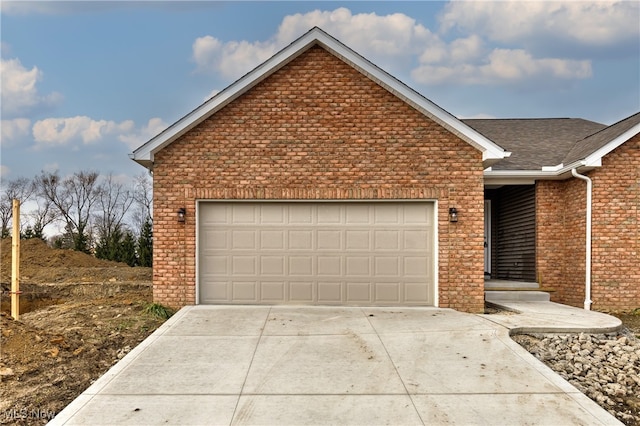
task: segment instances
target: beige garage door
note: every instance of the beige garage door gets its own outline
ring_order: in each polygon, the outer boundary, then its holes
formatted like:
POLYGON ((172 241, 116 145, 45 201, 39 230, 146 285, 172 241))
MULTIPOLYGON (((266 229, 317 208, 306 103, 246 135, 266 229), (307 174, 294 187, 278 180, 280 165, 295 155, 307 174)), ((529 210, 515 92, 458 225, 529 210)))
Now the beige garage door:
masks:
POLYGON ((198 298, 201 304, 308 304, 331 305, 434 305, 434 234, 433 203, 305 203, 200 202, 198 214, 198 298))

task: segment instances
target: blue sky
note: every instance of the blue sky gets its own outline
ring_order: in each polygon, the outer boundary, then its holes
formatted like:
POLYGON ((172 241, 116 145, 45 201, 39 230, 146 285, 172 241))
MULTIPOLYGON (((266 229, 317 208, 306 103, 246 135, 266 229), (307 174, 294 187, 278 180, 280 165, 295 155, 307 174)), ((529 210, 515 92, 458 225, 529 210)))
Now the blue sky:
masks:
POLYGON ((461 117, 578 117, 609 124, 640 111, 640 3, 636 1, 610 2, 259 2, 4 2, 0 3, 2 75, 0 169, 2 180, 35 176, 42 170, 59 170, 63 176, 79 170, 97 170, 125 181, 145 170, 127 157, 130 152, 312 27, 320 27, 454 115, 461 117))

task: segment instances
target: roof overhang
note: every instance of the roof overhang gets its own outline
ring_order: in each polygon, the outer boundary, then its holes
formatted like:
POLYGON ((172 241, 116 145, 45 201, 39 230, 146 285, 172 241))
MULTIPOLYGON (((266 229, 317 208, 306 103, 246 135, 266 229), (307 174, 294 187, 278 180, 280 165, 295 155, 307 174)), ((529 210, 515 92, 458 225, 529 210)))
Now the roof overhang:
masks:
POLYGON ((561 165, 550 167, 544 167, 543 170, 494 170, 488 169, 484 171, 484 180, 485 186, 494 185, 507 185, 532 184, 539 180, 564 180, 571 177, 571 170, 575 169, 581 172, 587 172, 600 166, 602 164, 587 164, 584 160, 567 165, 561 165))
POLYGON ((489 167, 502 159, 509 157, 511 154, 414 90, 372 63, 320 29, 316 27, 277 53, 272 57, 182 118, 162 132, 135 150, 130 156, 135 161, 147 168, 152 169, 155 154, 218 111, 306 51, 314 45, 319 45, 349 64, 389 91, 481 152, 484 168, 489 167))
POLYGON ((502 185, 533 184, 536 180, 564 180, 572 177, 572 168, 582 173, 601 167, 603 157, 633 137, 640 133, 640 124, 637 124, 589 155, 584 159, 567 164, 560 164, 553 166, 545 166, 540 170, 493 170, 490 168, 485 169, 484 174, 484 178, 485 186, 502 185))
POLYGON ((585 158, 584 163, 585 165, 598 167, 601 166, 602 160, 603 157, 633 137, 640 133, 640 123, 632 127, 628 130, 618 136, 608 143, 585 158))

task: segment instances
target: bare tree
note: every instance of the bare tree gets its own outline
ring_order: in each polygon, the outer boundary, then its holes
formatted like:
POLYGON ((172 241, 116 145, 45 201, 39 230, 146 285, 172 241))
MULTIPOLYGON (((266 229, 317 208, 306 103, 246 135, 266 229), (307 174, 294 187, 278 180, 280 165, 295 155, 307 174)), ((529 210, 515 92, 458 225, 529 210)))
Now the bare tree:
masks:
POLYGON ((110 238, 114 231, 122 229, 123 225, 124 219, 134 201, 133 193, 122 184, 115 182, 111 173, 104 180, 103 184, 99 187, 97 193, 98 195, 97 202, 100 208, 100 212, 96 214, 96 227, 98 232, 99 238, 110 238))
POLYGON ((91 171, 80 171, 65 179, 61 179, 58 172, 43 172, 35 179, 39 195, 50 201, 59 212, 66 224, 65 229, 70 232, 73 240, 73 246, 75 250, 88 252, 89 238, 88 232, 94 205, 98 199, 99 193, 98 173, 91 171))
POLYGON ((50 200, 40 196, 35 197, 35 208, 30 211, 28 215, 32 220, 33 224, 32 229, 33 229, 34 237, 44 239, 44 230, 46 226, 60 219, 61 215, 50 200))
POLYGON ((0 195, 0 205, 1 235, 3 238, 9 236, 10 232, 10 224, 13 214, 13 200, 16 199, 22 204, 32 197, 35 187, 30 179, 22 177, 7 181, 0 195))
POLYGON ((152 212, 153 194, 152 181, 147 173, 142 173, 142 174, 135 176, 134 189, 133 195, 136 206, 133 216, 134 228, 140 231, 147 221, 152 222, 152 212))

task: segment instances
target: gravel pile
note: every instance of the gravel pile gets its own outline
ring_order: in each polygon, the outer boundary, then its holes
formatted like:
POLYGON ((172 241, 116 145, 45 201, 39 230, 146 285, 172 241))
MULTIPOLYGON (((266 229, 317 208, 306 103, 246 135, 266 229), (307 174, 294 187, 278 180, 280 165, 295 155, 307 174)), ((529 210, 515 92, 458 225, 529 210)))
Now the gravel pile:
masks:
POLYGON ((640 425, 640 340, 635 338, 630 332, 590 335, 588 334, 542 334, 514 336, 514 340, 568 381, 578 389, 627 425, 640 425))

